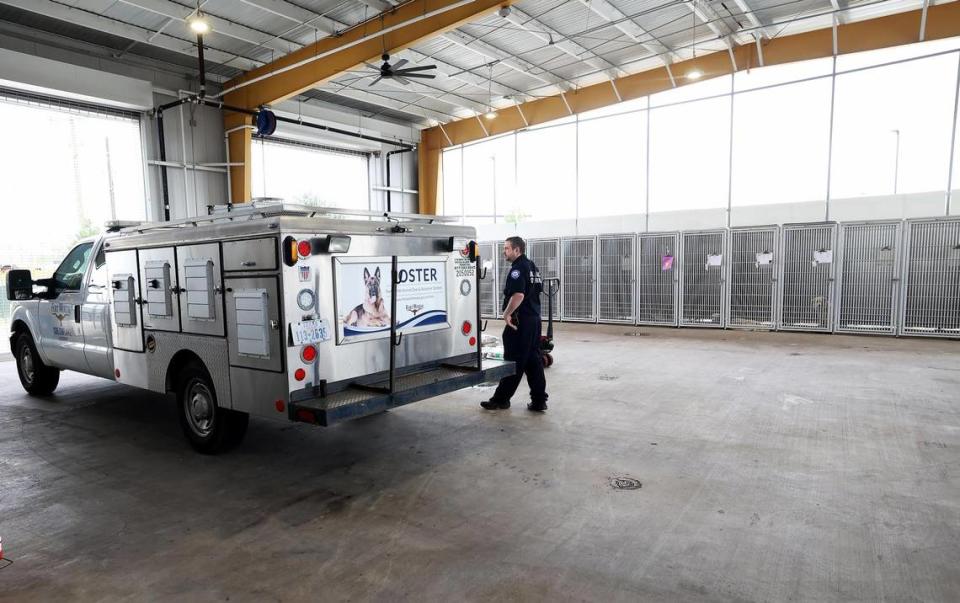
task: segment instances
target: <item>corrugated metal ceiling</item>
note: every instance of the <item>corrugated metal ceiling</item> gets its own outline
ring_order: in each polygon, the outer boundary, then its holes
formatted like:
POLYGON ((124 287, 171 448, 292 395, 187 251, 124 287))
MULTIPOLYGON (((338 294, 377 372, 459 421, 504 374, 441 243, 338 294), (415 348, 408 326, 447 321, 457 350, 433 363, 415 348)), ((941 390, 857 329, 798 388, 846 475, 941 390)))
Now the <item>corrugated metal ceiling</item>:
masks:
MULTIPOLYGON (((631 73, 663 63, 651 51, 662 43, 683 57, 691 55, 695 39, 698 53, 723 49, 723 43, 709 26, 727 35, 741 29, 753 32, 751 18, 732 0, 700 0, 698 5, 716 14, 718 20, 709 24, 696 17, 690 3, 680 0, 594 0, 519 0, 516 19, 506 20, 495 13, 461 27, 447 36, 430 38, 402 55, 414 65, 438 64, 438 77, 407 90, 384 82, 369 87, 372 78, 356 79, 349 73, 307 94, 311 98, 404 123, 422 123, 448 115, 469 115, 491 102, 501 106, 513 102, 503 96, 543 95, 557 92, 558 86, 573 87, 604 80, 614 64, 631 73)), ((375 10, 361 0, 205 0, 203 10, 229 24, 205 36, 206 43, 221 62, 233 56, 256 63, 269 62, 318 38, 317 27, 341 30, 375 16, 375 10)), ((154 0, 149 11, 128 0, 75 0, 56 4, 75 8, 104 23, 101 32, 53 17, 42 9, 50 3, 46 0, 29 9, 8 7, 0 0, 0 20, 159 60, 187 69, 195 64, 194 35, 181 17, 195 6, 192 0, 154 0), (158 36, 167 42, 164 48, 152 44, 158 36)), ((745 0, 769 35, 777 35, 791 22, 790 34, 798 30, 798 17, 832 10, 831 0, 745 0)), ((210 64, 208 71, 229 77, 237 74, 237 69, 210 64)), ((871 0, 858 0, 844 5, 853 7, 871 0)), ((897 11, 911 8, 897 1, 897 11)))

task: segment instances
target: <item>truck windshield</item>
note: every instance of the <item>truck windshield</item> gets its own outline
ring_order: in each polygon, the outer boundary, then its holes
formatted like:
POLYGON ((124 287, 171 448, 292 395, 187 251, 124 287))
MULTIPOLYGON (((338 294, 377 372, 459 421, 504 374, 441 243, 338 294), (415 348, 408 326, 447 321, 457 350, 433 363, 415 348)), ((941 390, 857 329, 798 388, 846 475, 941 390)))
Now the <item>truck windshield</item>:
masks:
POLYGON ((92 242, 85 242, 78 245, 71 250, 54 273, 53 278, 56 284, 56 288, 60 290, 78 290, 81 288, 84 274, 89 263, 93 244, 92 242))

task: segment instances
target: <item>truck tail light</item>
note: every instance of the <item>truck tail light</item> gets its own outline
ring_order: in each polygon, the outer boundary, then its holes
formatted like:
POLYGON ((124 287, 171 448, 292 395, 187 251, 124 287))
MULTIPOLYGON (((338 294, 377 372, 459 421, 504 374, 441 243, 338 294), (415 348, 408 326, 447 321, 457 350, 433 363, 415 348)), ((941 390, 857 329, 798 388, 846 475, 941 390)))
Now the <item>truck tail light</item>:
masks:
POLYGON ((461 329, 463 334, 466 335, 470 334, 472 330, 472 324, 468 321, 464 321, 461 329))
POLYGON ((294 266, 298 260, 298 242, 293 236, 288 236, 283 239, 282 246, 282 255, 284 264, 288 266, 294 266))
POLYGON ((306 378, 306 373, 304 369, 300 368, 298 368, 294 373, 294 378, 298 381, 302 381, 306 378))
POLYGON ((301 351, 301 359, 306 363, 312 363, 316 359, 317 355, 317 348, 313 345, 305 345, 301 351))
POLYGON ((307 257, 311 254, 312 248, 311 242, 308 240, 300 240, 297 244, 297 251, 300 257, 307 257))
POLYGON ((477 341, 476 338, 477 337, 470 337, 469 341, 469 345, 471 346, 475 346, 477 341))

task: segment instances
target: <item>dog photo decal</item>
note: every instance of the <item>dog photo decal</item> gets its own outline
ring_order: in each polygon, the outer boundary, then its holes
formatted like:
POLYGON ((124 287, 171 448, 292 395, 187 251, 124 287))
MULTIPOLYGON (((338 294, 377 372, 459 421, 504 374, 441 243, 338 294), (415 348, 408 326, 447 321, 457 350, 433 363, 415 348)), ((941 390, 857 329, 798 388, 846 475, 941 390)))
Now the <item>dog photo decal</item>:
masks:
POLYGON ((381 283, 381 268, 377 266, 372 274, 367 266, 363 268, 363 301, 351 310, 349 314, 344 318, 344 325, 350 327, 382 327, 390 325, 390 318, 389 309, 383 298, 381 283))
POLYGON ((406 333, 447 328, 446 257, 404 257, 398 261, 396 317, 391 317, 391 263, 389 258, 335 258, 336 301, 338 320, 338 337, 340 342, 360 341, 388 336, 393 320, 398 331, 406 333))

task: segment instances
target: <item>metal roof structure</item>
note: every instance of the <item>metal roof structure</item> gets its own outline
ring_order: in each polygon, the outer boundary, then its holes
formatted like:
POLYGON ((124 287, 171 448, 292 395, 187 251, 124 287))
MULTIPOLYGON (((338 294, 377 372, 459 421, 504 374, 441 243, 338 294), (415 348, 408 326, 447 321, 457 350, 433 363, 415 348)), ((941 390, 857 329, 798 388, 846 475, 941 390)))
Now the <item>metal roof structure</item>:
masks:
MULTIPOLYGON (((363 66, 339 75, 300 97, 335 104, 392 121, 426 126, 472 116, 488 110, 551 95, 745 43, 923 7, 927 0, 519 0, 506 10, 495 13, 391 55, 395 60, 406 59, 413 65, 437 64, 436 79, 416 81, 404 86, 387 78, 371 86, 373 71, 363 66)), ((400 4, 395 0, 200 0, 199 5, 213 29, 203 37, 208 74, 222 81, 269 62, 320 39, 338 34, 400 4)), ((196 68, 196 36, 187 25, 198 4, 188 0, 0 0, 0 23, 108 47, 114 57, 141 57, 166 63, 188 71, 196 68)))

